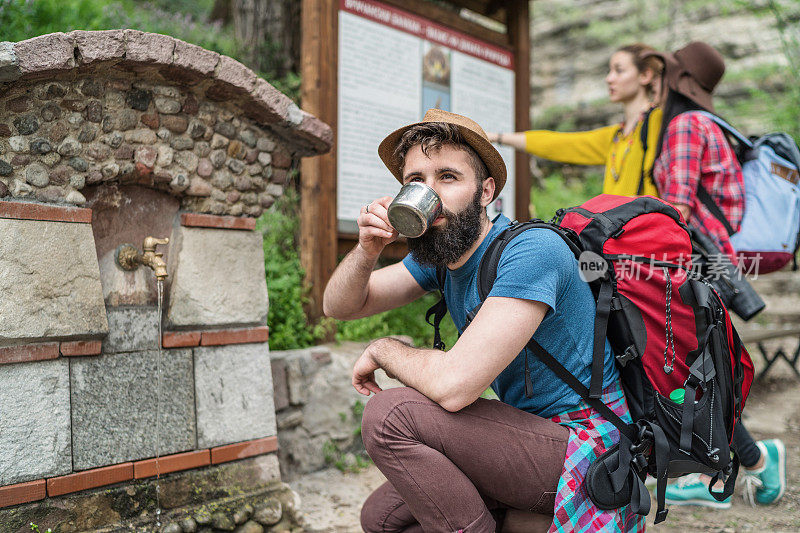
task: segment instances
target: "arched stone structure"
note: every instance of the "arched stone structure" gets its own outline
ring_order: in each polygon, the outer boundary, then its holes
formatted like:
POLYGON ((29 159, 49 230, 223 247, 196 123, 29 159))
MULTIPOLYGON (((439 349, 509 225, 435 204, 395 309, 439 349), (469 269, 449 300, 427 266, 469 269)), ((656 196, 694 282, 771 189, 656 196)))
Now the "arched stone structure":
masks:
POLYGON ((160 487, 162 524, 189 520, 191 524, 230 523, 229 508, 251 518, 253 528, 290 529, 297 521, 295 495, 280 480, 268 332, 263 240, 254 220, 279 197, 297 158, 326 152, 332 143, 331 129, 235 60, 167 36, 127 30, 51 34, 16 43, 0 43, 0 427, 0 531, 27 529, 30 522, 67 531, 124 527, 157 531, 155 490, 160 487), (122 270, 115 255, 123 242, 139 248, 147 235, 171 238, 163 250, 167 273, 163 314, 158 314, 156 281, 150 269, 122 270))
POLYGON ((183 210, 221 215, 257 216, 281 194, 293 158, 325 152, 331 147, 331 128, 302 110, 289 99, 238 61, 171 37, 132 30, 58 32, 15 43, 0 43, 0 197, 36 200, 47 203, 85 204, 84 188, 97 184, 136 184, 161 190, 178 197, 183 210))

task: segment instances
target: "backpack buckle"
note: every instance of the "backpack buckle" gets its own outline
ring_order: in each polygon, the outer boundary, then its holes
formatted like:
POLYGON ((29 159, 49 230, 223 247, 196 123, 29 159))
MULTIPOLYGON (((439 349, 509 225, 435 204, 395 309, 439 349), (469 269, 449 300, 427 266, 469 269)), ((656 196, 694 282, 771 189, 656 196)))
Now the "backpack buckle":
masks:
POLYGON ((648 461, 642 453, 638 453, 632 457, 631 462, 636 470, 637 472, 641 472, 645 470, 648 465, 648 461))
POLYGON ((616 356, 616 359, 620 366, 625 367, 628 362, 638 357, 638 353, 634 345, 629 345, 622 354, 616 356))

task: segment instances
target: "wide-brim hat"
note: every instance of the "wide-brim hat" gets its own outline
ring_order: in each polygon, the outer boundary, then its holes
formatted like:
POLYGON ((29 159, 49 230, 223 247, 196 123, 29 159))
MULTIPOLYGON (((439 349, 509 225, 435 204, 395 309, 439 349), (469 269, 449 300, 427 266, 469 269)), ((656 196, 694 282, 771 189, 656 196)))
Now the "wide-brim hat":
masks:
POLYGON ((395 156, 395 151, 404 133, 414 126, 434 122, 451 124, 457 127, 465 142, 474 149, 487 168, 489 174, 495 181, 494 201, 506 183, 507 173, 505 163, 496 148, 490 143, 484 130, 474 121, 464 116, 438 109, 429 109, 421 122, 408 125, 396 130, 388 135, 380 144, 378 148, 378 154, 386 166, 399 182, 403 183, 402 165, 400 159, 395 156))
POLYGON ((704 42, 694 41, 674 53, 658 52, 646 52, 641 55, 641 59, 652 56, 660 58, 664 63, 664 79, 669 88, 690 99, 705 109, 714 112, 712 93, 721 79, 725 71, 725 65, 723 57, 716 49, 704 42))

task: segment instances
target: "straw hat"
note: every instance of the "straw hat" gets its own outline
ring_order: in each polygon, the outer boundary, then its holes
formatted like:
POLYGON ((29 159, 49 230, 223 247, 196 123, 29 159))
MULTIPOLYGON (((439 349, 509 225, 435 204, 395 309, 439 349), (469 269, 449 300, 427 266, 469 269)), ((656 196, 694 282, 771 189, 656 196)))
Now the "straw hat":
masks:
POLYGON ((664 62, 665 68, 664 76, 668 87, 706 109, 713 112, 712 93, 725 72, 725 65, 722 55, 707 43, 696 41, 690 43, 674 53, 648 52, 641 54, 642 59, 652 56, 658 57, 664 62))
POLYGON ((403 134, 412 127, 422 124, 436 122, 452 124, 456 126, 464 139, 477 153, 488 169, 489 174, 495 181, 494 200, 505 185, 507 175, 505 164, 499 153, 489 141, 485 132, 475 121, 463 116, 438 109, 429 109, 421 122, 405 126, 389 134, 379 145, 378 152, 381 159, 397 180, 403 183, 402 167, 399 159, 394 156, 394 152, 403 134))

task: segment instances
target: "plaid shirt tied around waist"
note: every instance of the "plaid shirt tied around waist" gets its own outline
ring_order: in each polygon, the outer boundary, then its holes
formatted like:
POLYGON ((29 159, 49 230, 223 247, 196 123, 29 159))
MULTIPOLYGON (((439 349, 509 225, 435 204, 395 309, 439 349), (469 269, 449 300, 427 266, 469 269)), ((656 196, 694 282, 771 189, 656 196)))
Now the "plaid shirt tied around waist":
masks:
MULTIPOLYGON (((554 517, 549 533, 573 532, 578 533, 636 533, 645 531, 646 518, 632 513, 627 506, 608 511, 599 509, 590 499, 584 482, 589 465, 606 450, 619 441, 619 431, 595 409, 583 401, 574 408, 554 416, 551 420, 567 428, 569 432, 566 455, 555 498, 554 517)), ((629 423, 631 419, 621 384, 618 380, 604 389, 600 401, 605 404, 624 421, 629 423)))
POLYGON ((687 222, 713 239, 724 253, 736 264, 736 255, 724 226, 697 197, 698 185, 702 184, 712 197, 735 231, 739 229, 745 209, 745 190, 741 167, 734 152, 721 129, 709 118, 697 112, 687 112, 679 115, 670 122, 664 136, 661 155, 653 166, 653 176, 662 199, 673 204, 687 204, 692 210, 687 222))

